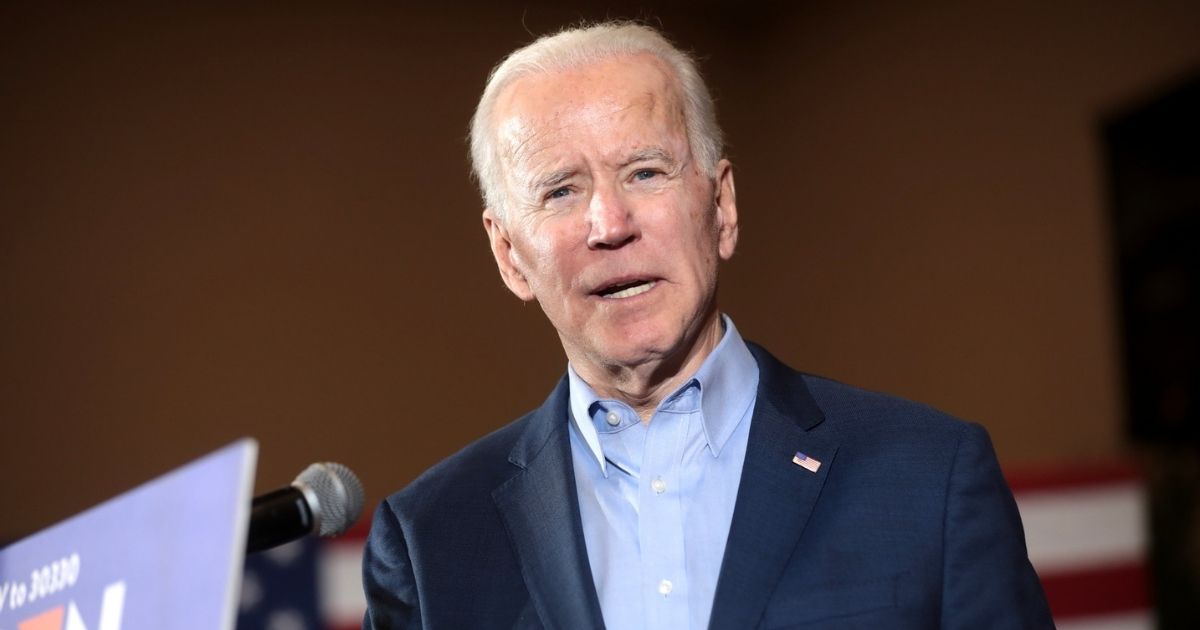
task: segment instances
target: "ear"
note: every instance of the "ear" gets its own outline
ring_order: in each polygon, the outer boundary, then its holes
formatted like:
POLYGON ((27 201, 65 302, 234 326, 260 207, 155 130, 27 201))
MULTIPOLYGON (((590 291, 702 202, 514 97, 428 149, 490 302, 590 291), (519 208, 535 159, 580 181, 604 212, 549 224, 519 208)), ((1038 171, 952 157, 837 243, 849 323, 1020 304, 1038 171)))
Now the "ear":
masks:
POLYGON ((482 218, 484 227, 489 239, 492 252, 503 281, 510 291, 520 299, 527 302, 534 300, 534 295, 518 264, 519 256, 515 251, 511 239, 505 226, 496 216, 491 207, 484 210, 482 218))
POLYGON ((718 231, 718 252, 722 260, 728 260, 733 256, 738 238, 738 219, 733 169, 731 162, 723 158, 717 165, 714 189, 714 204, 716 208, 718 231))

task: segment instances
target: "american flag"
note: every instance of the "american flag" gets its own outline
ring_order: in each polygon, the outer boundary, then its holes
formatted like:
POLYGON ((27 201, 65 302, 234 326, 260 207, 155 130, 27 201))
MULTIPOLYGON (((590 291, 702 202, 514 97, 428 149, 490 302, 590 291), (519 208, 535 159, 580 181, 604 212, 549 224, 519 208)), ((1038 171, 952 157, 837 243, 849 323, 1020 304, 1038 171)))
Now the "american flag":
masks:
POLYGON ((816 473, 819 469, 821 465, 820 461, 808 456, 801 452, 797 452, 793 458, 793 463, 811 472, 816 473))
POLYGON ((361 561, 368 523, 365 519, 344 536, 334 539, 307 538, 269 550, 247 556, 243 577, 242 594, 237 624, 238 630, 355 630, 360 629, 366 606, 361 584, 361 561))
POLYGON ((1130 465, 1120 462, 1057 467, 1036 470, 1015 470, 1006 475, 1021 512, 1030 559, 1039 575, 1059 630, 1149 630, 1156 627, 1149 587, 1148 493, 1143 479, 1130 465))

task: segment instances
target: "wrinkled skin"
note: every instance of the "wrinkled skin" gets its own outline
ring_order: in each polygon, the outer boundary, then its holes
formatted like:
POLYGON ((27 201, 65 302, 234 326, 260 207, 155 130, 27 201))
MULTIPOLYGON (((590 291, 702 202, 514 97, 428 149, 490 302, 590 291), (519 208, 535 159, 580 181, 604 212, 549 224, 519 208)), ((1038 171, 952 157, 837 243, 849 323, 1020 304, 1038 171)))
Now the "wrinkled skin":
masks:
POLYGON ((721 327, 716 302, 718 261, 732 257, 738 237, 732 166, 723 159, 712 172, 705 172, 692 156, 676 80, 666 65, 650 55, 624 56, 560 72, 535 74, 518 79, 500 94, 493 120, 504 166, 506 205, 502 214, 489 207, 482 218, 505 286, 522 300, 537 300, 559 335, 566 354, 577 371, 601 395, 625 400, 647 419, 659 400, 695 371, 720 339, 721 327))

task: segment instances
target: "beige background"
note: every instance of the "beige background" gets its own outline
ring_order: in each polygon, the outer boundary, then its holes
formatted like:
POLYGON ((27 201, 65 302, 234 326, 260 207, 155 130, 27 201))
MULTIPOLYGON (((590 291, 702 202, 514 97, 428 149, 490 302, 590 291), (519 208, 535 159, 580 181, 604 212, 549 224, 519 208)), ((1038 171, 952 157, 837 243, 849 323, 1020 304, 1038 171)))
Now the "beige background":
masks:
POLYGON ((245 434, 260 439, 259 490, 286 484, 310 460, 338 459, 360 472, 372 504, 460 446, 540 403, 565 366, 556 338, 535 306, 523 306, 504 291, 487 252, 464 145, 466 124, 489 67, 515 45, 579 17, 652 15, 681 45, 699 52, 717 97, 736 169, 743 232, 739 252, 723 273, 722 301, 743 332, 800 369, 922 400, 987 426, 1007 467, 1111 457, 1125 450, 1103 160, 1097 127, 1105 116, 1144 99, 1200 66, 1200 4, 1131 2, 853 3, 605 5, 567 10, 550 3, 482 3, 437 10, 386 3, 277 3, 255 7, 0 5, 0 506, 0 540, 28 534, 245 434))

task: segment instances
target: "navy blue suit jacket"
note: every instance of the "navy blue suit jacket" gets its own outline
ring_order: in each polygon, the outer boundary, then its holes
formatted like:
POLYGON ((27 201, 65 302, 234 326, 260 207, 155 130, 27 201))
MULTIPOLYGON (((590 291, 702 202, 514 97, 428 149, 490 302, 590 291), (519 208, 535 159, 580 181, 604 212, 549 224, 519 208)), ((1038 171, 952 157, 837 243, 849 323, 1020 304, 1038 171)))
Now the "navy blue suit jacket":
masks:
MULTIPOLYGON (((712 629, 789 628, 1053 628, 1039 581, 1028 560, 1019 516, 985 431, 924 406, 793 371, 751 343, 761 374, 743 472, 711 615, 712 629), (823 462, 816 474, 791 462, 798 450, 823 462)), ((364 584, 369 606, 363 628, 483 629, 498 628, 598 629, 604 627, 583 538, 568 436, 568 389, 565 377, 540 408, 436 465, 377 509, 364 556, 364 584)))

